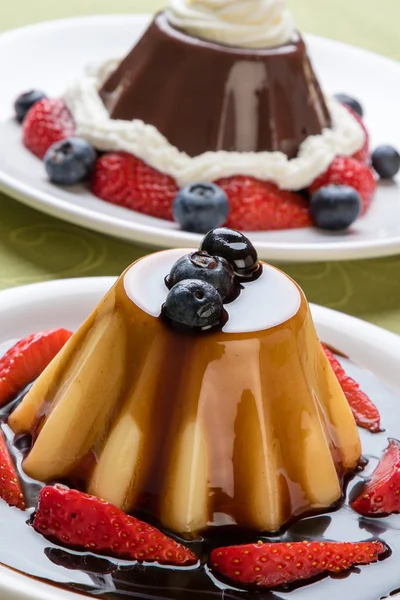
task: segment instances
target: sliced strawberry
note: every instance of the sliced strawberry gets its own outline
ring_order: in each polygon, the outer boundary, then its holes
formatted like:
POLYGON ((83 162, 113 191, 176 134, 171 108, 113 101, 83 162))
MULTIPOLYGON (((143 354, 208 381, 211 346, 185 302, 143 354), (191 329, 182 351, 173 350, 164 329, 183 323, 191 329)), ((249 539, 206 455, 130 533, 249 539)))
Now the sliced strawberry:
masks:
POLYGON ((47 537, 53 538, 70 547, 89 550, 94 552, 142 562, 153 562, 179 566, 194 565, 198 559, 190 550, 165 535, 157 529, 126 514, 111 504, 102 501, 95 497, 87 495, 75 490, 66 489, 59 486, 47 486, 41 492, 33 526, 37 531, 47 537))
POLYGON ((258 543, 249 545, 219 548, 212 552, 210 561, 212 570, 235 582, 244 585, 255 585, 265 588, 271 588, 312 578, 323 573, 340 573, 347 570, 355 565, 369 564, 377 561, 379 556, 388 550, 383 543, 376 541, 359 543, 335 542, 258 543))
POLYGON ((179 188, 172 178, 157 171, 142 161, 127 153, 121 152, 104 154, 97 162, 92 180, 92 192, 97 196, 105 201, 162 219, 172 220, 172 205, 179 188))
POLYGON ((235 229, 244 231, 275 230, 289 229, 307 227, 312 225, 309 210, 309 204, 301 195, 291 192, 281 190, 274 184, 257 180, 251 177, 237 176, 216 181, 216 184, 222 187, 228 196, 230 207, 230 212, 226 226, 235 229))
POLYGON ((361 197, 363 205, 363 215, 368 210, 374 195, 376 188, 376 182, 374 174, 371 168, 364 164, 353 158, 337 157, 331 164, 327 171, 317 178, 310 187, 310 193, 313 193, 322 187, 329 185, 347 185, 357 190, 361 197))
POLYGON ((75 124, 71 115, 63 99, 46 99, 36 102, 24 119, 22 128, 23 134, 23 143, 29 150, 39 158, 43 158, 50 146, 61 140, 74 135, 75 129, 75 124))
POLYGON ((15 465, 8 449, 5 437, 2 431, 0 429, 0 497, 11 506, 16 507, 22 510, 26 509, 24 496, 15 465))
POLYGON ((391 439, 387 448, 378 466, 373 473, 370 479, 366 484, 361 494, 351 504, 352 508, 357 512, 366 516, 382 516, 400 512, 400 441, 391 439))
POLYGON ((30 383, 37 378, 71 337, 72 333, 64 329, 56 329, 33 334, 20 341, 7 351, 5 355, 0 359, 0 407, 10 401, 30 383))
POLYGON ((346 372, 330 350, 324 344, 323 346, 325 353, 348 401, 356 421, 357 425, 374 433, 381 432, 380 423, 381 417, 377 408, 366 394, 361 390, 359 385, 351 378, 347 376, 346 372))

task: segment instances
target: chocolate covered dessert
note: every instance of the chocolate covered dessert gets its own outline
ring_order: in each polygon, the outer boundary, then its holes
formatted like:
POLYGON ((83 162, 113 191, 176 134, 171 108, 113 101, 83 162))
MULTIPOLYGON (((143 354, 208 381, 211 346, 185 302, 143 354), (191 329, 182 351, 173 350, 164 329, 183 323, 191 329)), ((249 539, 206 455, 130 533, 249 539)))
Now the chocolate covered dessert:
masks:
POLYGON ((140 120, 155 127, 173 146, 192 157, 211 151, 244 152, 281 152, 290 158, 296 157, 304 140, 313 135, 320 135, 325 128, 331 126, 331 117, 309 59, 304 42, 296 31, 284 45, 273 48, 248 49, 217 44, 191 36, 171 25, 167 13, 160 13, 130 53, 109 77, 100 90, 100 95, 112 119, 129 120, 140 120))
MULTIPOLYGON (((256 231, 300 228, 315 225, 321 229, 338 231, 347 229, 368 210, 376 188, 376 177, 370 165, 369 136, 362 119, 363 109, 358 101, 342 94, 332 98, 325 96, 311 62, 306 44, 282 0, 169 0, 166 9, 157 14, 126 56, 90 68, 68 87, 63 99, 49 99, 37 92, 21 96, 16 103, 16 115, 20 121, 23 107, 32 104, 23 122, 23 139, 27 148, 44 160, 50 182, 66 186, 87 181, 93 193, 102 200, 160 219, 173 220, 185 231, 203 233, 223 225, 239 230, 256 231)), ((400 158, 396 150, 377 150, 374 168, 381 177, 393 177, 400 168, 400 158)))

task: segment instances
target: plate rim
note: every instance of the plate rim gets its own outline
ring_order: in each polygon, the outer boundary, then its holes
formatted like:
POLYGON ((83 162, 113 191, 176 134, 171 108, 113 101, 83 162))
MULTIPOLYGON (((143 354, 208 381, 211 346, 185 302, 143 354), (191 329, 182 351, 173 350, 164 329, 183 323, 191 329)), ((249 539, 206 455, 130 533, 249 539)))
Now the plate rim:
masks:
MULTIPOLYGON (((101 212, 71 203, 48 192, 20 181, 18 177, 0 169, 0 190, 20 202, 51 216, 82 227, 132 243, 136 243, 148 247, 167 247, 178 246, 183 247, 193 244, 194 236, 182 231, 165 229, 148 223, 144 224, 129 220, 125 221, 122 216, 107 215, 101 212)), ((328 240, 317 244, 306 242, 296 242, 254 241, 261 256, 269 260, 287 262, 322 262, 328 260, 354 260, 390 256, 400 254, 400 235, 386 238, 377 237, 373 240, 345 240, 333 243, 328 240)), ((51 20, 28 25, 0 33, 0 48, 6 46, 11 41, 33 33, 42 34, 54 28, 67 28, 81 26, 92 26, 98 23, 126 23, 127 19, 144 26, 151 18, 151 14, 142 13, 94 15, 51 20)), ((306 39, 325 48, 340 48, 364 59, 378 60, 381 64, 400 73, 400 62, 386 56, 349 44, 329 38, 306 33, 306 39)))
MULTIPOLYGON (((352 358, 370 370, 375 371, 377 352, 381 361, 388 366, 380 372, 386 384, 394 383, 400 394, 400 381, 396 382, 393 376, 394 356, 400 356, 400 336, 362 320, 319 305, 309 304, 320 335, 325 341, 341 351, 351 353, 352 358)), ((52 280, 8 289, 0 291, 0 320, 12 318, 12 313, 18 313, 22 309, 40 301, 52 303, 56 300, 67 303, 72 296, 90 297, 90 303, 93 299, 93 307, 115 282, 117 277, 88 277, 82 278, 52 280)), ((8 600, 57 600, 61 599, 70 600, 82 598, 82 594, 77 593, 35 579, 4 565, 0 565, 0 593, 5 593, 8 600)), ((0 343, 7 341, 0 330, 0 343)), ((72 305, 68 304, 69 311, 73 310, 72 305)))

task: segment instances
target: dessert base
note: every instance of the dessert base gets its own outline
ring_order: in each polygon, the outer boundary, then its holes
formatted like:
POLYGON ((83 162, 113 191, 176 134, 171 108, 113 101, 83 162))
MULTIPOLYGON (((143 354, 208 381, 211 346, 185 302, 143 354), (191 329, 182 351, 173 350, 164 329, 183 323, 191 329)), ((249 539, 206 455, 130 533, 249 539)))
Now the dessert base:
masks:
MULTIPOLYGON (((300 541, 305 539, 316 540, 357 541, 380 537, 390 547, 393 554, 391 559, 364 568, 354 569, 344 576, 324 578, 311 584, 274 591, 239 591, 214 579, 205 566, 182 569, 176 569, 137 565, 123 561, 96 557, 90 554, 77 553, 54 545, 35 533, 25 524, 30 516, 0 502, 0 524, 3 542, 0 546, 0 563, 44 582, 79 593, 107 600, 145 599, 150 600, 209 600, 217 599, 232 600, 267 600, 291 598, 298 600, 359 600, 379 600, 399 592, 398 562, 400 558, 399 517, 395 515, 385 519, 370 519, 361 517, 349 509, 346 501, 344 505, 328 513, 299 520, 274 537, 261 537, 265 541, 300 541)), ((387 437, 400 437, 396 425, 400 420, 400 399, 374 376, 351 363, 348 359, 341 359, 346 370, 377 403, 386 431, 376 435, 360 429, 364 454, 370 464, 348 484, 347 498, 351 497, 360 483, 371 474, 387 443, 387 437)), ((260 537, 232 529, 219 531, 208 539, 185 542, 190 548, 206 557, 211 549, 220 545, 256 542, 260 537)), ((25 482, 27 502, 30 507, 35 506, 41 485, 36 484, 22 475, 25 482)), ((30 440, 23 437, 17 440, 15 453, 20 459, 30 440)), ((7 413, 2 411, 0 417, 4 424, 7 413)), ((6 435, 10 434, 8 427, 2 424, 6 435)))

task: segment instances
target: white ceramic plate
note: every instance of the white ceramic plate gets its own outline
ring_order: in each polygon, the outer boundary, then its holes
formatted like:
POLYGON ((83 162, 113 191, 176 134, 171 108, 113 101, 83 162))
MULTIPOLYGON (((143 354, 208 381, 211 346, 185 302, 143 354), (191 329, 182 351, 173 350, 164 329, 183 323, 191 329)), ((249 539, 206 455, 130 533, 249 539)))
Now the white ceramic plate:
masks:
MULTIPOLYGON (((13 339, 17 339, 42 329, 57 327, 76 329, 115 281, 114 278, 83 278, 42 283, 4 291, 0 293, 0 344, 13 339)), ((318 306, 312 306, 312 310, 319 334, 324 341, 350 356, 362 366, 372 371, 383 382, 400 394, 400 382, 398 374, 398 358, 400 354, 400 337, 352 317, 318 306)), ((58 600, 83 597, 78 595, 39 582, 4 567, 0 567, 0 597, 9 600, 58 600)))
MULTIPOLYGON (((42 163, 27 152, 21 143, 19 126, 10 119, 13 100, 21 91, 31 88, 42 88, 51 95, 61 94, 71 80, 83 72, 86 65, 112 57, 123 56, 133 44, 148 22, 148 17, 135 15, 122 15, 81 18, 51 22, 8 32, 0 36, 0 187, 18 200, 54 216, 104 233, 150 246, 183 247, 198 245, 198 236, 180 231, 176 225, 108 204, 79 188, 69 191, 55 187, 47 182, 42 163)), ((353 259, 396 254, 400 251, 400 194, 398 185, 381 185, 369 215, 358 221, 349 232, 337 234, 330 234, 311 228, 288 231, 255 233, 251 235, 262 258, 273 260, 308 261, 353 259)), ((308 40, 311 54, 325 89, 329 93, 346 92, 360 98, 366 106, 367 125, 372 133, 372 143, 391 143, 400 148, 400 121, 398 117, 400 102, 400 65, 383 57, 328 40, 310 36, 308 40)))

